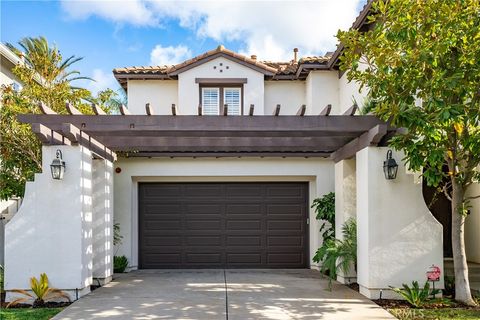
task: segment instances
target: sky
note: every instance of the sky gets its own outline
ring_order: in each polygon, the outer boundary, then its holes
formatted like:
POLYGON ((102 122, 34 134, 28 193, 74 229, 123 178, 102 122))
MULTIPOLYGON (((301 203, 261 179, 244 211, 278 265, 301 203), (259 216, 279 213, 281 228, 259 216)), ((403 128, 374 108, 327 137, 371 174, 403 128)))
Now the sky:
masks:
POLYGON ((348 30, 367 0, 267 1, 187 1, 139 0, 69 0, 47 1, 0 0, 0 41, 15 44, 24 37, 43 36, 58 47, 65 58, 73 55, 84 58, 74 66, 83 75, 95 80, 77 84, 85 87, 95 93, 108 87, 116 90, 119 86, 112 75, 112 69, 118 67, 146 65, 167 65, 181 62, 223 44, 227 48, 246 55, 256 54, 260 60, 289 61, 293 58, 292 48, 299 47, 299 56, 322 55, 329 51, 334 51, 337 43, 335 36, 338 29, 348 30))

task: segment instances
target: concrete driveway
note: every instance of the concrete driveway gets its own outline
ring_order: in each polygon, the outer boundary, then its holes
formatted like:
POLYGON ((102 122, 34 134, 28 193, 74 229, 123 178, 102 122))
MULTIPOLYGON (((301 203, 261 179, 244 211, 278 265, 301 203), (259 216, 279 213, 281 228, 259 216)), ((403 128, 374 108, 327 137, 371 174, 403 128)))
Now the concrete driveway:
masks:
POLYGON ((327 290, 328 280, 321 278, 318 271, 308 270, 160 270, 149 271, 143 270, 117 276, 114 281, 77 301, 60 313, 53 319, 72 320, 95 319, 209 319, 245 320, 250 319, 349 319, 395 319, 389 313, 354 291, 335 282, 332 291, 327 290))

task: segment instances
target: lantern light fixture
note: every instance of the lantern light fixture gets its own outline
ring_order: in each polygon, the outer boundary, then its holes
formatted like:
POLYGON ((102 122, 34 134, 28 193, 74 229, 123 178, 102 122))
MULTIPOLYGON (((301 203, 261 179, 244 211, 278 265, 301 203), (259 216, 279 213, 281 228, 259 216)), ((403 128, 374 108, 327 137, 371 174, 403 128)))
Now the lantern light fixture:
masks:
POLYGON ((388 150, 387 152, 386 159, 383 164, 383 170, 385 175, 385 179, 390 180, 392 180, 396 178, 398 169, 398 165, 395 160, 392 156, 392 150, 388 150))
POLYGON ((52 161, 51 166, 50 164, 52 177, 55 180, 62 180, 64 175, 65 169, 65 163, 63 160, 62 152, 58 149, 56 152, 56 158, 52 161))

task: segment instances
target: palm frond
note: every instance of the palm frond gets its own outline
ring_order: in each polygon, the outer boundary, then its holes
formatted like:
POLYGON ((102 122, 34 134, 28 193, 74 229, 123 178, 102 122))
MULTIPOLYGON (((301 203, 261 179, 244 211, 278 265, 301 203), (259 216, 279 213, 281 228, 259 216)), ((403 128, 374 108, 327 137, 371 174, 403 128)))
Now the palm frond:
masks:
POLYGON ((19 298, 17 299, 16 299, 7 304, 6 308, 11 308, 9 307, 14 306, 21 303, 25 302, 29 300, 28 298, 19 298))

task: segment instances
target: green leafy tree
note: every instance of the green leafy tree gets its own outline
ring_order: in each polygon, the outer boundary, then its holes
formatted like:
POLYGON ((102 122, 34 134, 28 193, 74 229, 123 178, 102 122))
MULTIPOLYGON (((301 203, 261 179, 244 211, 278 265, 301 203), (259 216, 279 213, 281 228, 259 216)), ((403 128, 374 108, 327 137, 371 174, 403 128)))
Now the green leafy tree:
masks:
POLYGON ((23 197, 26 182, 33 179, 35 173, 41 171, 41 144, 32 132, 29 125, 20 123, 16 120, 18 114, 38 113, 38 108, 27 99, 19 93, 15 91, 10 86, 1 89, 2 101, 2 105, 0 111, 0 198, 5 200, 15 196, 23 197))
POLYGON ((440 186, 452 203, 452 241, 455 271, 455 299, 469 305, 474 305, 470 290, 464 240, 464 229, 469 202, 477 195, 470 196, 469 188, 480 180, 478 168, 480 163, 480 89, 480 2, 476 0, 381 0, 373 2, 369 19, 370 27, 368 31, 351 30, 338 33, 338 37, 345 47, 344 54, 341 60, 341 69, 348 71, 348 79, 358 81, 362 87, 369 88, 369 110, 397 127, 406 129, 404 133, 398 135, 391 140, 392 147, 405 151, 405 159, 410 169, 421 171, 429 186, 440 186), (441 169, 448 165, 448 173, 441 169))

